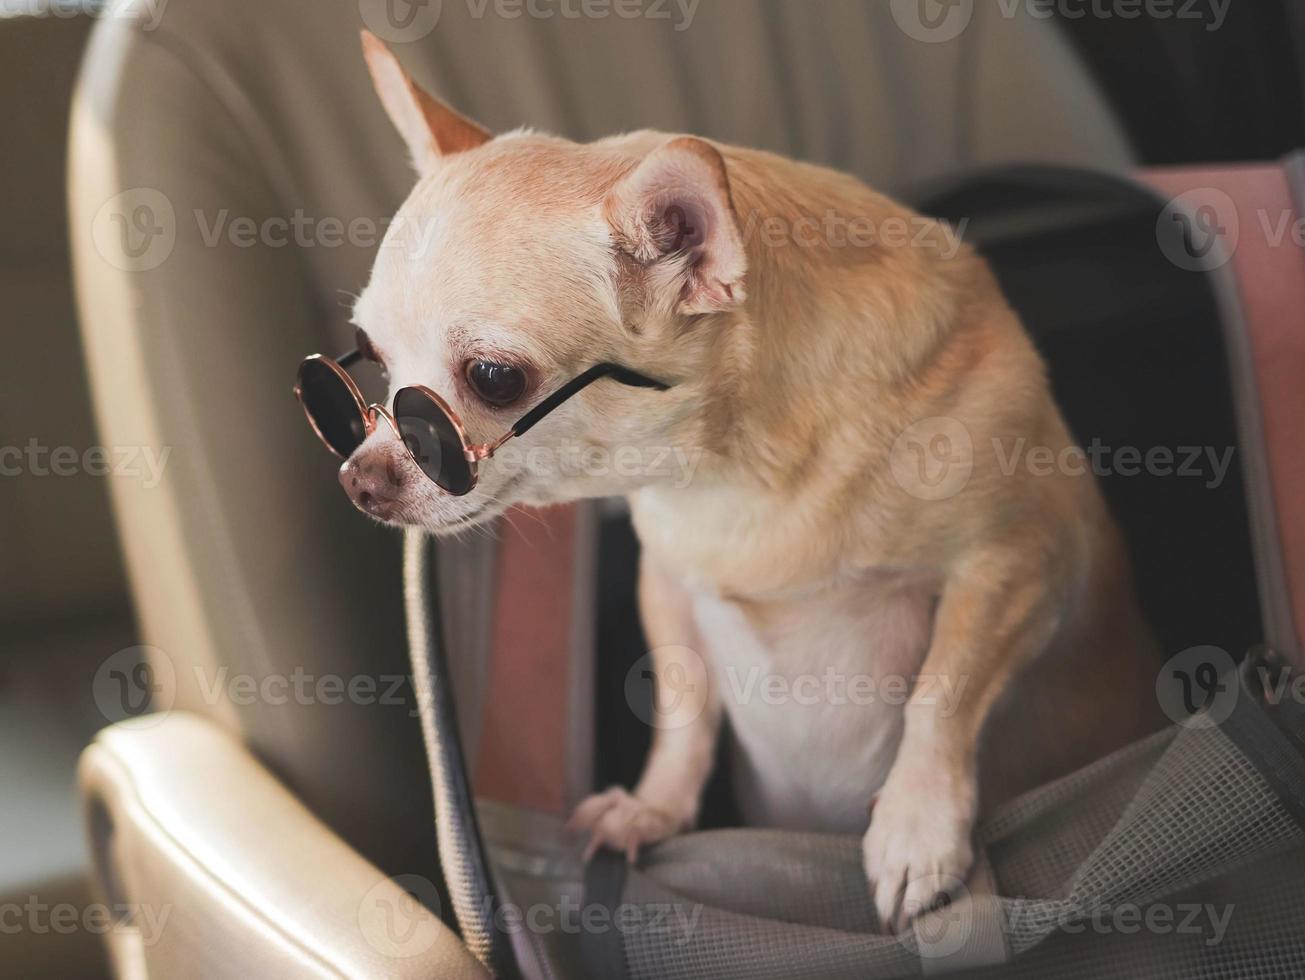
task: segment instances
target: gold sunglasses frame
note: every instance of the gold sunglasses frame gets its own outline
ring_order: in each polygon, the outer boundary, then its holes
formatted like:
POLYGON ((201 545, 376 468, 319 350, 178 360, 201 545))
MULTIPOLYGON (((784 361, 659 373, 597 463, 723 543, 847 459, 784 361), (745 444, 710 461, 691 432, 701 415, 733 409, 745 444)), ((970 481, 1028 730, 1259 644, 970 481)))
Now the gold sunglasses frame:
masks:
MULTIPOLYGON (((326 366, 341 380, 352 397, 364 425, 363 441, 376 430, 380 418, 384 419, 414 463, 440 490, 453 496, 462 496, 471 492, 478 483, 480 462, 493 456, 500 447, 514 437, 522 434, 570 397, 600 378, 610 377, 627 386, 666 391, 669 385, 619 365, 607 362, 595 365, 545 398, 525 414, 506 432, 496 439, 485 443, 474 443, 458 415, 438 393, 423 385, 407 385, 395 393, 394 403, 405 390, 415 392, 432 403, 450 422, 460 442, 470 473, 467 489, 460 492, 447 489, 428 474, 404 439, 393 413, 379 403, 368 403, 346 367, 361 358, 360 351, 354 350, 337 359, 321 354, 309 355, 299 366, 300 375, 308 364, 318 362, 326 366)), ((305 401, 301 384, 296 382, 293 390, 310 425, 319 439, 337 458, 346 459, 324 435, 305 401)))

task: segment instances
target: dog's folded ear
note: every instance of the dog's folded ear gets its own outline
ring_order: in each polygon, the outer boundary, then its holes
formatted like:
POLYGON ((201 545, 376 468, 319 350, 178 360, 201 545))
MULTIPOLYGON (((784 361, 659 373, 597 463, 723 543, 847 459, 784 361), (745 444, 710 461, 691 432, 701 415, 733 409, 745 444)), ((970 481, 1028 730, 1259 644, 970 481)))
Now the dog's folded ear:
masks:
POLYGON ((656 149, 610 191, 604 210, 618 246, 643 265, 667 273, 668 287, 677 289, 676 310, 684 315, 721 312, 739 307, 745 299, 744 284, 747 262, 724 159, 711 143, 692 137, 676 137, 656 149))
POLYGON ((420 88, 405 71, 389 48, 371 32, 364 30, 362 34, 363 53, 376 90, 389 117, 408 147, 414 166, 422 176, 436 169, 440 157, 478 147, 492 139, 491 134, 477 124, 467 119, 420 88))

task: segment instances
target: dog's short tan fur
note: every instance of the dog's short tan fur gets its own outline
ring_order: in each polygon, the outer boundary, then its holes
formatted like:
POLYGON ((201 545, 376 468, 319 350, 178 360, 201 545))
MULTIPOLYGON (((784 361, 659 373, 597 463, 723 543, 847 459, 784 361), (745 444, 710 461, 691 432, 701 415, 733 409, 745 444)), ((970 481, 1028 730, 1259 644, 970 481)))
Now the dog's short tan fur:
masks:
POLYGON ((409 146, 422 179, 400 213, 410 228, 434 228, 423 249, 384 248, 355 313, 399 385, 420 382, 445 394, 478 439, 494 436, 545 393, 599 360, 613 360, 674 384, 663 394, 600 382, 522 438, 525 450, 574 443, 592 448, 690 446, 702 459, 687 486, 654 471, 620 475, 484 467, 480 487, 465 499, 441 496, 402 454, 391 433, 376 432, 345 465, 353 477, 380 467, 400 488, 388 520, 447 530, 485 521, 515 503, 549 503, 610 494, 628 496, 643 549, 639 597, 658 676, 674 662, 681 699, 658 727, 644 776, 632 792, 615 788, 583 802, 574 818, 598 843, 632 851, 693 824, 723 715, 731 719, 742 807, 751 823, 860 832, 877 798, 863 847, 879 916, 892 928, 965 876, 972 862, 971 833, 979 811, 1100 755, 1149 727, 1147 632, 1136 607, 1122 546, 1091 475, 1004 473, 994 445, 1072 446, 1037 354, 983 262, 966 247, 950 255, 948 232, 842 174, 756 151, 646 131, 584 145, 524 132, 493 139, 416 88, 375 39, 364 44, 381 97, 409 146), (949 712, 918 683, 906 704, 773 704, 739 696, 737 678, 756 666, 789 679, 834 668, 851 676, 946 679, 963 694, 949 712), (945 499, 922 499, 894 473, 893 457, 907 428, 938 417, 962 424, 973 445, 973 469, 962 490, 945 499), (523 366, 531 382, 522 406, 500 411, 478 402, 460 377, 467 357, 493 356, 523 366), (831 213, 885 228, 893 218, 924 230, 908 244, 848 245, 811 233, 811 219, 831 213), (778 244, 748 230, 759 226, 806 230, 778 244))

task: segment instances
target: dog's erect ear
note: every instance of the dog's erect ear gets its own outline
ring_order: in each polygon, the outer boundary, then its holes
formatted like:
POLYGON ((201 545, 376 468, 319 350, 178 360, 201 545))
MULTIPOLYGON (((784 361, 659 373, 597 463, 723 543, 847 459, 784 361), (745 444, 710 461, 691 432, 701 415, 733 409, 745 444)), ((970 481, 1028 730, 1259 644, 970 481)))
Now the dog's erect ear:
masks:
POLYGON ((732 200, 725 163, 719 151, 706 141, 691 137, 676 137, 652 152, 611 191, 604 208, 619 246, 646 267, 660 262, 675 270, 680 291, 676 309, 683 314, 715 313, 737 308, 745 299, 743 282, 748 264, 732 200))
POLYGON ((364 30, 362 34, 363 53, 381 102, 394 125, 408 146, 414 166, 420 174, 431 173, 441 156, 472 149, 489 141, 491 134, 422 90, 410 77, 386 45, 372 33, 364 30))

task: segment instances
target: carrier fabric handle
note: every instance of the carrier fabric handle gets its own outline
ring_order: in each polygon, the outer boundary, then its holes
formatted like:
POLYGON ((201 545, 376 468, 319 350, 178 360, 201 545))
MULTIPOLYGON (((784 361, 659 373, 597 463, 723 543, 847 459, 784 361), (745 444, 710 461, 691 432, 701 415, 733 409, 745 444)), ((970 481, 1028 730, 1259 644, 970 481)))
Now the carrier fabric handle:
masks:
POLYGON ((430 770, 435 807, 435 827, 440 858, 462 940, 494 977, 515 980, 520 974, 509 936, 497 927, 499 905, 493 890, 490 866, 481 836, 460 737, 444 643, 445 637, 436 583, 434 549, 426 534, 409 528, 404 538, 404 595, 413 681, 430 770))

